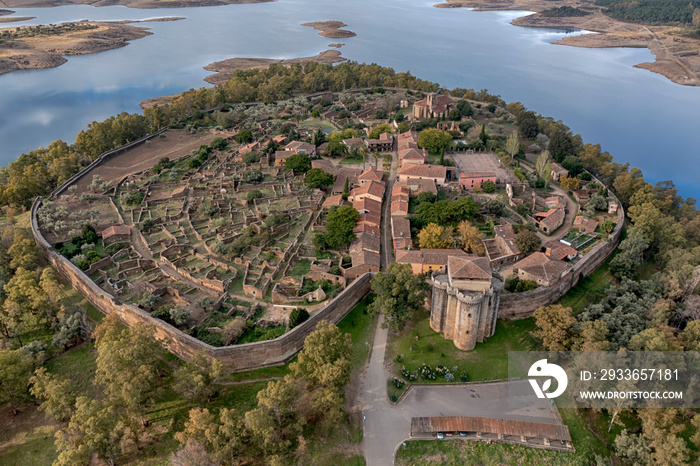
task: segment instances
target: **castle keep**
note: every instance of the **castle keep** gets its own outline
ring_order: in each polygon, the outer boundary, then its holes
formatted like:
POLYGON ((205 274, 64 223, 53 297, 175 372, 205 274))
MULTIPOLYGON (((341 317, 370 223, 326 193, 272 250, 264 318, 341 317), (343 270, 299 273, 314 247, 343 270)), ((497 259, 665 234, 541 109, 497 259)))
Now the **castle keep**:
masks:
POLYGON ((501 281, 492 274, 488 258, 474 256, 460 257, 450 256, 447 261, 446 268, 432 273, 432 298, 430 320, 430 326, 445 338, 452 339, 456 347, 461 350, 472 350, 477 343, 494 334, 498 315, 499 293, 503 286, 501 281))

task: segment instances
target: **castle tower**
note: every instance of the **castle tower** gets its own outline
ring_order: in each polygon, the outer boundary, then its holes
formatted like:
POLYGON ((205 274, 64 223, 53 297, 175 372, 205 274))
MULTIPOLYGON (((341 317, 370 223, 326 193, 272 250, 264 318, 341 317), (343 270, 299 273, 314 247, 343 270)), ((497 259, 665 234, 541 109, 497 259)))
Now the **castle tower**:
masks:
POLYGON ((438 332, 445 338, 453 340, 457 348, 465 351, 473 349, 477 343, 493 335, 498 313, 498 298, 501 284, 499 280, 494 278, 491 272, 489 261, 485 258, 476 256, 462 257, 449 256, 446 268, 432 274, 432 291, 430 325, 432 329, 438 332))

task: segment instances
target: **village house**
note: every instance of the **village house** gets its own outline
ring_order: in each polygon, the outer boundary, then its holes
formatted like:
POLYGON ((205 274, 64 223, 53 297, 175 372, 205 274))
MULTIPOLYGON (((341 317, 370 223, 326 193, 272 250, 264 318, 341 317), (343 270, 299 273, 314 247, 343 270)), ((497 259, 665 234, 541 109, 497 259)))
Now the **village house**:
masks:
POLYGON ((353 206, 360 214, 375 213, 379 215, 381 214, 381 202, 373 199, 368 198, 364 198, 357 201, 353 202, 353 206))
POLYGON ((493 238, 482 240, 486 250, 486 254, 492 267, 498 267, 519 260, 523 255, 520 251, 515 241, 515 234, 512 225, 511 224, 499 225, 494 227, 495 234, 493 238))
POLYGON ((429 192, 437 196, 438 192, 437 186, 434 180, 430 179, 414 179, 408 179, 404 182, 409 188, 411 193, 419 194, 423 192, 429 192))
POLYGON ((389 152, 393 150, 394 146, 394 136, 390 133, 385 132, 380 135, 379 139, 368 139, 364 141, 370 151, 375 152, 389 152))
POLYGON ((584 216, 577 216, 574 221, 573 227, 580 231, 584 231, 588 233, 595 233, 595 230, 598 228, 599 222, 584 216))
POLYGON ((112 226, 102 231, 101 234, 104 244, 108 244, 120 241, 124 241, 129 240, 131 231, 129 226, 125 225, 120 225, 116 226, 112 226))
POLYGON ((329 160, 322 159, 320 160, 312 160, 311 163, 312 168, 317 168, 329 174, 333 175, 334 179, 338 176, 339 172, 338 168, 329 160))
POLYGON ((335 196, 330 196, 323 202, 322 207, 324 209, 328 209, 332 207, 339 207, 345 205, 351 205, 348 201, 343 200, 342 195, 333 195, 335 196))
POLYGON ((361 169, 347 168, 340 168, 337 175, 334 183, 331 189, 331 194, 339 194, 343 192, 345 185, 345 181, 348 180, 348 193, 352 189, 360 185, 358 178, 362 171, 361 169))
POLYGON ((366 224, 378 227, 380 226, 381 216, 380 212, 376 212, 360 213, 360 215, 357 224, 366 224))
POLYGON ((352 253, 357 252, 363 250, 379 253, 380 251, 380 237, 376 235, 369 233, 365 232, 358 235, 355 240, 351 244, 349 250, 352 253))
POLYGON ((495 184, 497 181, 496 174, 493 172, 461 172, 460 175, 459 181, 462 186, 467 189, 481 189, 482 184, 486 181, 491 181, 495 184))
POLYGON ((554 195, 544 199, 544 205, 549 209, 566 209, 566 203, 565 199, 558 195, 554 195))
POLYGON ((294 154, 306 154, 310 157, 315 157, 316 153, 316 147, 312 144, 304 142, 297 141, 293 141, 285 146, 284 150, 291 152, 294 154))
POLYGON ((611 214, 616 214, 619 207, 619 203, 615 200, 611 198, 608 202, 608 213, 611 214))
POLYGON ((413 106, 413 117, 417 119, 436 118, 447 118, 450 110, 455 108, 453 101, 449 96, 443 95, 439 95, 435 93, 429 93, 426 98, 415 102, 413 106))
POLYGON ((409 200, 408 196, 398 195, 400 196, 392 196, 390 208, 391 214, 393 216, 404 216, 408 215, 409 205, 409 200))
POLYGON ((385 183, 373 180, 359 187, 355 188, 350 191, 348 200, 353 203, 362 200, 366 198, 374 200, 380 203, 383 202, 385 187, 385 183))
POLYGON ((556 282, 564 276, 569 269, 569 265, 561 260, 553 259, 541 252, 536 252, 513 264, 513 271, 520 279, 534 281, 540 286, 548 286, 556 282))
POLYGON ((280 134, 281 135, 277 135, 272 138, 273 141, 281 146, 282 145, 286 144, 287 140, 287 136, 280 134))
POLYGON ((446 183, 446 179, 447 171, 445 166, 439 165, 429 165, 407 164, 400 168, 398 172, 399 180, 408 182, 410 180, 423 180, 425 179, 434 181, 437 186, 444 186, 446 183))
POLYGON ((349 269, 340 269, 344 277, 349 280, 353 280, 366 273, 375 273, 380 271, 380 254, 374 252, 365 250, 361 250, 350 254, 352 265, 349 269))
POLYGON ((410 250, 406 251, 400 250, 396 250, 396 262, 410 264, 414 274, 429 273, 444 268, 447 263, 448 258, 452 256, 461 257, 469 257, 462 249, 421 249, 419 250, 410 250))
POLYGON ((585 206, 589 200, 590 198, 590 194, 589 190, 584 188, 585 189, 574 190, 573 193, 574 197, 581 207, 585 206))
POLYGON ((559 241, 553 240, 544 244, 545 251, 545 255, 553 259, 564 261, 565 260, 572 260, 578 255, 578 251, 574 248, 559 241))
POLYGON ((282 150, 284 151, 276 151, 274 155, 274 166, 279 167, 283 167, 285 164, 287 159, 295 154, 294 152, 290 151, 282 150))
POLYGON ((394 251, 410 249, 412 246, 412 242, 410 225, 410 221, 406 217, 393 216, 391 219, 392 236, 394 251))
POLYGON ((353 228, 353 232, 357 235, 364 233, 369 233, 378 237, 380 237, 380 230, 378 225, 362 222, 364 223, 359 223, 353 228))
POLYGON ((399 167, 402 167, 407 164, 417 164, 421 165, 426 163, 426 158, 423 151, 415 148, 407 148, 405 149, 400 149, 398 153, 399 155, 399 167))
POLYGON ((553 232, 563 224, 565 217, 565 213, 563 209, 551 209, 546 212, 535 213, 534 217, 536 221, 536 225, 540 230, 546 234, 550 234, 553 232))
POLYGON ((562 167, 559 163, 555 162, 551 162, 550 164, 551 172, 552 179, 555 181, 559 181, 561 177, 568 176, 569 172, 568 170, 562 167))
POLYGON ((369 167, 371 168, 362 171, 358 177, 358 182, 360 186, 364 186, 367 183, 374 181, 379 182, 383 181, 383 173, 379 171, 373 167, 369 167))

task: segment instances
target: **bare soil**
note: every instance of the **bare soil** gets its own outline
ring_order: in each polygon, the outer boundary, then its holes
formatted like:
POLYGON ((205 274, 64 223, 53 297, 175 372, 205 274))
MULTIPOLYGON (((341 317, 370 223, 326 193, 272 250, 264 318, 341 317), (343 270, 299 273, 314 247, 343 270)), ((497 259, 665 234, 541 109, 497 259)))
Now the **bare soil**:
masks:
POLYGON ((648 48, 656 57, 655 63, 643 63, 634 66, 661 74, 678 84, 694 86, 700 86, 700 41, 681 36, 682 28, 667 26, 647 26, 619 21, 604 15, 599 8, 586 1, 578 0, 566 0, 554 3, 547 0, 446 0, 446 3, 438 3, 435 7, 445 8, 468 7, 484 10, 526 10, 538 12, 535 14, 518 18, 512 21, 513 25, 529 27, 562 28, 576 28, 600 33, 565 37, 553 44, 592 48, 625 47, 648 48), (578 17, 544 17, 540 13, 551 8, 565 5, 591 11, 590 15, 578 17))
POLYGON ((280 59, 250 58, 233 58, 213 63, 203 68, 209 71, 213 71, 218 72, 205 78, 205 81, 215 85, 225 83, 236 71, 252 69, 264 69, 268 67, 272 64, 280 64, 288 66, 298 63, 302 64, 313 61, 319 63, 329 64, 345 61, 346 59, 341 57, 340 52, 335 50, 327 50, 313 57, 309 57, 278 60, 280 59))
POLYGON ((317 30, 321 31, 319 35, 330 38, 347 38, 357 36, 354 32, 346 30, 341 30, 340 28, 348 26, 344 23, 339 21, 327 21, 323 22, 313 22, 303 23, 302 26, 312 27, 317 30))
POLYGON ((0 42, 0 75, 14 71, 29 69, 43 69, 56 67, 66 62, 65 55, 80 55, 94 53, 125 46, 131 40, 139 39, 151 34, 146 28, 121 23, 85 22, 99 27, 94 29, 73 31, 57 35, 28 37, 0 42))
POLYGON ((194 149, 198 149, 200 145, 208 144, 214 139, 215 135, 209 132, 199 132, 195 134, 191 134, 183 130, 170 130, 165 133, 165 138, 157 137, 146 143, 121 155, 115 157, 102 164, 76 183, 78 193, 87 191, 87 187, 92 181, 92 175, 100 175, 103 180, 116 183, 126 176, 152 167, 161 157, 168 157, 172 160, 180 158, 190 153, 194 149))

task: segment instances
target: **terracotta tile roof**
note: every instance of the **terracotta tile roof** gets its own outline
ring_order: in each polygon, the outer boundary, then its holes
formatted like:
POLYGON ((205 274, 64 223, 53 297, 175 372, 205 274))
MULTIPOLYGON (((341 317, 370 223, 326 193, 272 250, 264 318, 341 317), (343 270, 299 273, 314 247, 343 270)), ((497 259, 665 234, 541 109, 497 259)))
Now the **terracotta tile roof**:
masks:
POLYGON ((363 186, 354 189, 350 192, 350 196, 352 197, 364 194, 367 194, 383 199, 384 194, 385 190, 385 183, 372 180, 368 183, 363 186))
POLYGON ((410 189, 407 184, 407 183, 398 181, 394 184, 392 188, 392 196, 403 195, 409 196, 410 194, 410 189))
POLYGON ((502 238, 504 243, 510 251, 509 254, 520 254, 520 251, 515 240, 515 235, 511 224, 504 225, 494 226, 495 236, 502 238))
POLYGON ((444 180, 446 176, 446 167, 441 165, 406 164, 400 168, 398 174, 412 177, 435 178, 444 180))
POLYGON ((406 182, 410 188, 419 192, 430 192, 437 195, 438 193, 437 187, 435 181, 431 179, 411 179, 409 178, 406 182))
POLYGON ((393 198, 390 206, 392 215, 408 215, 409 204, 408 200, 400 199, 402 198, 397 199, 393 198))
POLYGON ((391 218, 392 234, 392 238, 406 238, 410 239, 411 237, 410 221, 404 217, 400 217, 396 216, 391 218))
POLYGON ((288 151, 282 150, 284 151, 276 151, 275 154, 275 159, 278 160, 284 160, 296 154, 292 151, 288 151))
POLYGON ((371 180, 378 181, 382 181, 384 175, 373 167, 370 168, 365 170, 358 176, 358 180, 371 181, 371 180))
POLYGON ((546 255, 554 259, 562 260, 575 257, 578 253, 578 251, 570 246, 562 243, 559 241, 553 240, 544 244, 546 251, 546 255))
POLYGON ((358 137, 354 137, 356 138, 351 138, 343 140, 343 142, 346 146, 351 147, 357 147, 361 146, 365 144, 363 139, 358 137))
POLYGON ((361 169, 344 168, 340 168, 334 184, 332 188, 332 192, 339 193, 343 191, 345 183, 346 177, 349 181, 349 189, 351 189, 358 184, 358 177, 361 172, 361 169))
POLYGON ((551 209, 548 214, 544 219, 540 221, 540 225, 544 225, 550 232, 553 231, 560 226, 563 222, 565 217, 565 213, 563 209, 551 209))
POLYGON ((401 141, 400 140, 398 147, 399 152, 404 151, 411 149, 417 150, 421 150, 417 143, 414 140, 410 139, 406 139, 401 141))
POLYGON ((555 259, 551 259, 541 252, 536 252, 517 262, 513 266, 514 270, 522 270, 536 278, 551 283, 559 279, 564 271, 568 270, 568 265, 564 262, 555 259))
POLYGON ((119 235, 130 235, 131 230, 129 226, 125 225, 120 225, 116 226, 112 226, 102 231, 101 235, 104 240, 112 236, 119 235))
POLYGON ((355 209, 359 211, 363 210, 380 215, 381 213, 381 203, 373 199, 369 198, 363 198, 362 200, 356 201, 352 204, 355 209))
POLYGON ((287 141, 287 136, 281 134, 276 136, 275 136, 271 139, 274 141, 280 144, 282 144, 287 141))
POLYGON ((399 150, 399 158, 400 162, 407 161, 414 161, 416 160, 425 162, 425 158, 421 151, 412 148, 410 149, 399 150))
POLYGON ((414 129, 413 128, 405 132, 398 135, 398 139, 401 141, 402 140, 413 140, 417 141, 418 137, 418 132, 414 129))
POLYGON ((598 227, 599 223, 598 221, 589 218, 584 216, 577 216, 574 221, 573 226, 584 230, 588 232, 594 232, 597 227, 598 227))
POLYGON ((322 207, 323 208, 329 208, 335 206, 341 206, 347 204, 348 204, 348 202, 343 200, 341 195, 336 195, 334 196, 330 196, 323 202, 322 207))
POLYGON ((374 252, 365 250, 361 250, 350 254, 352 262, 352 267, 355 267, 363 265, 367 265, 379 268, 380 266, 380 257, 379 253, 374 252))
POLYGON ((320 160, 312 160, 312 168, 318 168, 329 174, 333 175, 334 177, 338 175, 339 171, 337 167, 329 160, 322 159, 320 160))
POLYGON ((368 233, 372 234, 376 236, 380 236, 380 230, 378 226, 372 224, 366 223, 359 223, 354 227, 353 232, 357 235, 364 233, 368 233))
POLYGON ((391 133, 385 132, 380 134, 379 140, 384 141, 391 141, 393 142, 394 137, 391 133))
POLYGON ((559 163, 555 162, 551 162, 550 167, 552 172, 553 172, 560 175, 565 175, 569 173, 569 171, 561 166, 559 163))
POLYGON ((379 253, 380 249, 380 240, 379 236, 374 235, 370 233, 360 233, 356 238, 350 245, 350 251, 353 252, 364 250, 370 251, 374 252, 379 253))
POLYGON ((358 221, 358 224, 363 223, 367 223, 374 226, 379 227, 381 220, 381 216, 379 212, 372 212, 365 214, 360 214, 358 221))
POLYGON ((328 142, 325 142, 323 143, 317 147, 317 153, 322 153, 326 152, 329 144, 328 142))
POLYGON ((303 152, 308 153, 315 152, 315 146, 309 143, 298 141, 293 141, 285 146, 285 151, 303 152))
POLYGON ((419 250, 397 251, 396 256, 396 262, 405 263, 431 265, 446 265, 449 257, 451 256, 464 257, 469 257, 462 249, 421 249, 419 250))
POLYGON ((466 280, 491 280, 492 274, 488 258, 475 256, 463 257, 450 256, 448 259, 448 273, 451 279, 466 280))

